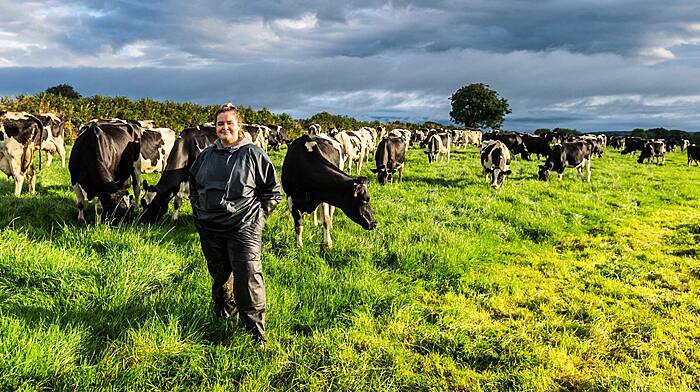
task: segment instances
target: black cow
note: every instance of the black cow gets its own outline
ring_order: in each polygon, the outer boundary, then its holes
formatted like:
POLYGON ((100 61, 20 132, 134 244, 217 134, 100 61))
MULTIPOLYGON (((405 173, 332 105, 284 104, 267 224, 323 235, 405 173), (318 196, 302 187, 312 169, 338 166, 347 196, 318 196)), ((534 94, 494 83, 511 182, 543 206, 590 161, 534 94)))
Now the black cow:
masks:
POLYGON ((590 182, 591 169, 590 169, 592 150, 590 144, 584 141, 567 142, 553 146, 551 151, 544 165, 540 166, 539 174, 539 179, 544 181, 548 180, 549 172, 554 171, 558 173, 559 180, 561 180, 565 167, 572 167, 577 168, 578 178, 582 180, 582 170, 585 168, 587 172, 587 182, 590 182))
POLYGON ((83 213, 84 204, 97 197, 99 201, 95 204, 96 216, 96 223, 100 223, 103 211, 116 220, 130 217, 132 210, 131 201, 128 190, 129 185, 133 185, 134 194, 137 198, 139 194, 139 172, 135 165, 139 161, 140 150, 141 128, 137 125, 127 122, 106 122, 96 121, 88 123, 77 138, 72 149, 69 161, 69 169, 71 180, 77 200, 78 214, 78 220, 85 221, 83 213))
POLYGON ((514 157, 519 155, 525 160, 529 160, 528 152, 526 147, 522 136, 514 133, 491 132, 489 133, 484 133, 482 138, 482 142, 488 140, 497 140, 503 142, 509 150, 514 157))
POLYGON ((647 159, 647 163, 651 163, 654 158, 657 164, 663 164, 665 161, 665 153, 666 155, 665 143, 662 141, 654 140, 646 143, 637 161, 639 163, 643 163, 644 160, 647 159), (661 160, 661 162, 658 161, 661 160))
POLYGON ((692 162, 696 162, 696 165, 700 166, 700 146, 698 146, 694 144, 686 146, 686 150, 688 157, 688 166, 690 166, 692 162))
POLYGON ((14 196, 20 196, 25 178, 28 182, 29 193, 34 193, 35 189, 34 150, 39 146, 43 129, 41 121, 33 115, 23 112, 7 112, 0 114, 0 170, 9 176, 14 178, 14 196))
POLYGON ((287 200, 294 222, 298 245, 302 246, 303 219, 301 213, 311 213, 323 202, 324 246, 329 249, 333 244, 330 235, 334 207, 338 207, 352 220, 360 225, 367 231, 377 227, 370 204, 370 197, 367 186, 367 177, 350 177, 339 169, 340 159, 340 153, 328 139, 311 135, 303 135, 291 143, 283 162, 281 179, 283 188, 287 196, 287 200))
POLYGON ((405 139, 397 137, 387 137, 382 140, 377 147, 375 154, 376 169, 371 169, 372 172, 377 173, 378 177, 378 181, 382 186, 389 182, 393 182, 394 173, 398 170, 399 176, 399 181, 401 181, 403 176, 405 153, 405 139))
POLYGON ((626 154, 630 153, 634 154, 637 151, 642 151, 648 140, 637 137, 626 137, 624 143, 624 148, 621 154, 626 154))
POLYGON ((527 134, 522 135, 523 141, 525 145, 527 159, 529 160, 529 155, 532 153, 536 154, 538 161, 542 156, 547 157, 551 151, 551 149, 548 140, 544 137, 535 135, 527 134))
POLYGON ((164 170, 157 184, 153 186, 144 181, 143 186, 145 190, 144 197, 141 201, 141 205, 144 210, 141 217, 142 221, 152 222, 162 218, 167 212, 170 200, 174 197, 174 210, 172 220, 177 220, 182 200, 189 196, 189 188, 188 175, 190 166, 203 149, 215 142, 217 138, 215 127, 202 125, 196 127, 184 129, 175 141, 164 170))

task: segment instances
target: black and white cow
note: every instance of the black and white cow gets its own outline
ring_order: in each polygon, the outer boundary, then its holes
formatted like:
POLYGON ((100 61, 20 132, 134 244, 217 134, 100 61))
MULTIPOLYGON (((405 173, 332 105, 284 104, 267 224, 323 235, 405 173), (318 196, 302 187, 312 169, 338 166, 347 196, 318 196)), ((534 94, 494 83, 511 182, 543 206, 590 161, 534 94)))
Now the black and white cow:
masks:
POLYGON ((688 166, 692 165, 690 164, 694 162, 695 162, 696 165, 700 166, 700 146, 698 146, 694 144, 686 146, 686 150, 688 158, 688 166))
POLYGON ((0 170, 14 179, 14 196, 20 196, 24 181, 27 180, 30 194, 35 192, 36 181, 34 165, 34 153, 36 148, 40 143, 43 127, 41 121, 31 114, 22 112, 7 112, 0 114, 0 170))
POLYGON ((583 168, 587 170, 587 182, 590 182, 591 168, 591 161, 592 149, 589 143, 582 141, 576 142, 567 142, 553 146, 552 150, 543 166, 540 166, 539 174, 539 179, 544 181, 548 180, 549 172, 554 171, 558 173, 559 180, 561 180, 565 167, 572 167, 577 169, 578 177, 581 181, 583 168))
POLYGON ((378 175, 378 181, 382 186, 389 182, 393 182, 394 173, 398 171, 399 177, 399 181, 402 181, 403 176, 405 153, 405 139, 398 137, 387 137, 382 140, 377 147, 375 155, 376 169, 370 170, 378 175))
POLYGON ((482 138, 482 142, 488 140, 497 140, 503 142, 509 150, 512 155, 515 156, 519 155, 525 160, 529 160, 528 152, 522 136, 515 133, 494 132, 484 133, 482 138))
POLYGON ((217 137, 215 127, 203 125, 183 130, 175 141, 164 170, 156 185, 149 185, 147 181, 143 181, 144 196, 140 203, 144 211, 140 219, 146 222, 153 222, 163 217, 167 212, 170 200, 174 198, 174 209, 172 220, 178 220, 182 200, 189 197, 189 168, 201 151, 216 141, 217 137))
POLYGON ((66 154, 65 145, 65 122, 53 113, 40 113, 34 115, 42 122, 43 128, 41 139, 41 150, 46 152, 47 158, 46 162, 47 166, 50 166, 52 162, 54 153, 58 154, 61 160, 62 167, 65 167, 66 154))
POLYGON ((666 150, 664 141, 660 140, 652 140, 647 142, 641 152, 637 162, 642 164, 646 158, 647 163, 651 163, 652 159, 655 159, 656 164, 663 164, 665 161, 666 150))
POLYGON ((176 137, 175 132, 168 128, 147 128, 142 130, 141 142, 139 159, 137 163, 137 167, 140 173, 147 173, 160 172, 164 171, 170 153, 173 147, 176 137))
POLYGON ((103 212, 116 220, 129 218, 133 209, 128 189, 129 185, 133 186, 135 197, 139 196, 139 173, 137 169, 137 163, 140 157, 141 128, 135 123, 112 121, 105 122, 95 121, 88 124, 76 139, 71 152, 68 165, 72 183, 77 200, 78 214, 78 221, 84 221, 84 208, 86 203, 98 198, 95 207, 97 225, 101 222, 103 212))
POLYGON ((285 145, 290 141, 287 137, 281 126, 277 125, 265 125, 270 131, 268 138, 268 147, 275 151, 279 151, 283 145, 285 145))
POLYGON ((427 151, 423 151, 428 155, 428 164, 435 162, 442 156, 446 156, 448 163, 450 159, 451 141, 451 135, 448 133, 436 133, 431 135, 428 139, 426 144, 427 148, 427 151))
POLYGON ((511 159, 509 150, 503 142, 490 140, 483 142, 480 154, 483 171, 483 174, 487 179, 490 174, 490 182, 492 188, 497 189, 504 184, 506 177, 512 172, 509 168, 510 161, 511 159))
POLYGON ((291 143, 283 162, 281 179, 295 226, 297 245, 302 246, 303 219, 302 214, 312 212, 321 204, 324 230, 324 245, 327 249, 332 247, 331 231, 334 208, 338 207, 352 220, 367 230, 375 228, 376 224, 370 204, 370 197, 367 185, 368 181, 367 177, 350 177, 339 169, 340 153, 327 138, 309 135, 303 135, 291 143))

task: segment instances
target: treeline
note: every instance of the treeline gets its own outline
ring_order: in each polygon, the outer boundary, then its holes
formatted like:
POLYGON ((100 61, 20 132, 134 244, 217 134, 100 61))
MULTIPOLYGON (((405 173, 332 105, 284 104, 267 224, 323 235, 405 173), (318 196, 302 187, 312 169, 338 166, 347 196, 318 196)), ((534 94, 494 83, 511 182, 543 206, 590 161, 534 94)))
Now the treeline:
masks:
MULTIPOLYGON (((66 139, 69 144, 75 139, 79 126, 93 119, 106 118, 119 118, 133 120, 153 120, 157 126, 170 128, 179 133, 183 128, 213 121, 213 116, 219 105, 201 105, 187 102, 183 103, 171 101, 159 102, 148 98, 135 100, 123 96, 111 97, 97 95, 90 97, 69 98, 44 92, 36 95, 20 95, 14 98, 4 97, 0 99, 0 111, 52 112, 56 114, 66 122, 66 139)), ((279 125, 292 135, 300 134, 302 129, 300 124, 287 114, 274 114, 266 108, 257 111, 251 108, 239 108, 244 122, 271 125, 279 125)))

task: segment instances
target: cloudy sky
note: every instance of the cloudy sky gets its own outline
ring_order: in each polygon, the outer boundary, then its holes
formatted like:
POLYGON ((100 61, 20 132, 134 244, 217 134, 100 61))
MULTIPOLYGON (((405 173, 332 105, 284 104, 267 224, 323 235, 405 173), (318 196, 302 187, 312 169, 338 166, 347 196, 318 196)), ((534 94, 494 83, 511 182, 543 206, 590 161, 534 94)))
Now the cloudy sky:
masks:
POLYGON ((256 108, 266 107, 301 118, 323 111, 369 119, 449 122, 449 96, 459 87, 471 83, 485 82, 510 102, 513 113, 507 117, 503 128, 525 130, 560 126, 585 130, 625 130, 661 126, 672 129, 700 130, 700 0, 398 0, 390 2, 369 0, 325 1, 312 0, 200 1, 161 0, 21 1, 0 0, 0 96, 39 92, 54 84, 70 83, 83 95, 121 95, 214 104, 228 101, 256 108))

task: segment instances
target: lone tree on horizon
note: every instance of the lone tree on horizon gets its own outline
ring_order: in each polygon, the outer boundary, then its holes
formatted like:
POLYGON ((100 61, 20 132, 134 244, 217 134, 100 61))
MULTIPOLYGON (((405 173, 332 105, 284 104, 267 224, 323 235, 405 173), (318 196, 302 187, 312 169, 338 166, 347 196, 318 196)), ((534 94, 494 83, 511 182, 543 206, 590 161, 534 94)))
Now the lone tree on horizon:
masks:
POLYGON ((61 96, 70 99, 79 99, 83 97, 71 86, 67 84, 60 84, 49 88, 44 92, 50 94, 57 96, 61 96))
POLYGON ((450 99, 452 108, 450 112, 451 119, 455 122, 464 124, 465 127, 474 128, 486 128, 497 129, 502 125, 506 114, 511 114, 507 99, 499 97, 498 93, 490 89, 488 85, 481 83, 477 83, 467 85, 462 87, 453 94, 450 99))

